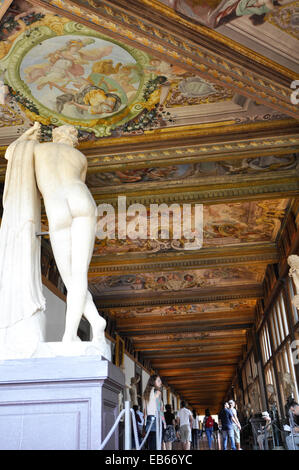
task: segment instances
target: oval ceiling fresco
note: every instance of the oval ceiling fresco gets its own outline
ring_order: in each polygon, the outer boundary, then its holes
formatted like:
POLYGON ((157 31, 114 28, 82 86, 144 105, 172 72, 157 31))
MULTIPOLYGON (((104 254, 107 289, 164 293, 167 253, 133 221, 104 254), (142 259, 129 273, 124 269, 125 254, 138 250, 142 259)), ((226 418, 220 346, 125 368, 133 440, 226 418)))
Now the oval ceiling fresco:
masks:
POLYGON ((55 24, 47 22, 39 21, 37 28, 30 29, 17 40, 1 65, 6 67, 6 81, 17 96, 19 102, 42 123, 54 126, 69 123, 100 136, 109 135, 112 129, 131 120, 144 110, 150 108, 149 103, 148 82, 154 78, 149 66, 150 62, 149 56, 143 52, 132 47, 123 45, 100 34, 80 24, 55 17, 55 24))

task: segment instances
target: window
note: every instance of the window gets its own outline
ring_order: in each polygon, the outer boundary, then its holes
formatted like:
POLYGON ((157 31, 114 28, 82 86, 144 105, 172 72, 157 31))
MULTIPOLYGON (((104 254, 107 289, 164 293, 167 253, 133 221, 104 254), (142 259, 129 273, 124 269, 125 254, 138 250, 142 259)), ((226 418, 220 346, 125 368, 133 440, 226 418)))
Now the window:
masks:
POLYGON ((282 293, 281 293, 278 298, 276 303, 272 309, 269 315, 269 322, 271 330, 273 341, 273 345, 275 350, 277 349, 289 334, 289 330, 288 325, 286 312, 284 299, 282 293))
POLYGON ((258 378, 257 367, 254 361, 254 355, 255 354, 251 353, 247 360, 243 369, 243 385, 245 389, 246 404, 250 404, 251 412, 256 413, 261 412, 261 398, 259 382, 258 378), (246 376, 246 383, 244 383, 244 376, 246 376))
POLYGON ((270 361, 268 365, 265 368, 265 372, 266 392, 267 396, 269 405, 270 407, 274 405, 274 404, 278 407, 278 397, 275 379, 274 374, 272 361, 270 361))
POLYGON ((287 317, 286 312, 284 299, 282 293, 279 296, 278 302, 277 306, 280 313, 281 319, 283 326, 284 334, 283 339, 284 339, 289 335, 289 331, 287 317))
POLYGON ((266 364, 269 360, 272 354, 270 342, 269 333, 267 324, 266 323, 262 329, 260 336, 261 347, 263 359, 263 364, 266 364))

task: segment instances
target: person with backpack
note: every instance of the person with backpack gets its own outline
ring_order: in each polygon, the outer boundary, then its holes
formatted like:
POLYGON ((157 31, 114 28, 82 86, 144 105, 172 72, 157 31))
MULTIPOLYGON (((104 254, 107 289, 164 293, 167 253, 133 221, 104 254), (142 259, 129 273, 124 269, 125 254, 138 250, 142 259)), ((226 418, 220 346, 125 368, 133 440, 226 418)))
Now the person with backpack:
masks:
POLYGON ((209 409, 206 409, 205 411, 205 415, 204 422, 206 435, 207 435, 209 450, 211 450, 212 446, 212 438, 214 426, 214 421, 210 413, 209 409))

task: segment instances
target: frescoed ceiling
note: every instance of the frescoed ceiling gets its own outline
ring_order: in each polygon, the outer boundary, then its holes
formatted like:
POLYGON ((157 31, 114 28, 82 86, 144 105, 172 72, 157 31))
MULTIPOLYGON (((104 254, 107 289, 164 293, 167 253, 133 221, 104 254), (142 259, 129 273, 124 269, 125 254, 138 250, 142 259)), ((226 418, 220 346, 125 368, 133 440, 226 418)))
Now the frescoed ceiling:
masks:
POLYGON ((242 44, 253 49, 257 49, 266 56, 298 72, 298 62, 296 52, 299 46, 299 34, 298 30, 299 18, 298 13, 299 1, 288 0, 252 2, 251 0, 218 0, 214 1, 206 0, 159 0, 165 5, 171 8, 181 17, 214 29, 218 32, 232 39, 236 39, 242 44))
MULTIPOLYGON (((0 0, 0 153, 0 184, 2 189, 6 170, 5 148, 36 120, 42 124, 42 141, 50 141, 53 128, 66 123, 75 125, 79 131, 79 149, 86 155, 88 162, 87 184, 97 204, 110 204, 115 211, 117 228, 118 196, 126 197, 126 205, 140 204, 144 205, 143 223, 149 228, 152 221, 150 210, 151 204, 203 204, 203 245, 190 249, 184 237, 163 239, 163 225, 157 237, 144 239, 100 237, 98 230, 89 271, 89 287, 99 310, 112 320, 119 335, 130 340, 135 351, 160 373, 165 383, 201 412, 207 407, 217 413, 245 347, 247 335, 254 322, 257 300, 263 297, 263 282, 267 266, 279 260, 288 225, 298 220, 299 105, 291 101, 291 83, 299 77, 298 2, 266 1, 255 4, 250 0, 103 0, 0 0)), ((47 217, 42 213, 42 231, 48 232, 47 217)), ((135 223, 131 215, 126 222, 135 223)))

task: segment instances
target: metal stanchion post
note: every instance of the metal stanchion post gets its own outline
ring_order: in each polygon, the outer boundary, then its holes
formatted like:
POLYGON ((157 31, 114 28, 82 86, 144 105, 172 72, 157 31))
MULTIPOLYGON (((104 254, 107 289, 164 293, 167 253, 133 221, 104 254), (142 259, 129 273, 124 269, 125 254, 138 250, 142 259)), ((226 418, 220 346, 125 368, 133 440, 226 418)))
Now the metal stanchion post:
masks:
POLYGON ((125 450, 131 450, 131 420, 130 403, 129 401, 125 401, 125 450))
POLYGON ((294 426, 295 426, 294 422, 294 418, 293 414, 290 409, 289 412, 289 422, 291 430, 291 434, 292 440, 293 450, 296 450, 294 436, 294 426))
POLYGON ((159 411, 157 411, 156 414, 156 450, 161 450, 161 439, 162 431, 161 427, 162 423, 161 418, 159 411))

